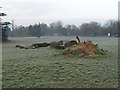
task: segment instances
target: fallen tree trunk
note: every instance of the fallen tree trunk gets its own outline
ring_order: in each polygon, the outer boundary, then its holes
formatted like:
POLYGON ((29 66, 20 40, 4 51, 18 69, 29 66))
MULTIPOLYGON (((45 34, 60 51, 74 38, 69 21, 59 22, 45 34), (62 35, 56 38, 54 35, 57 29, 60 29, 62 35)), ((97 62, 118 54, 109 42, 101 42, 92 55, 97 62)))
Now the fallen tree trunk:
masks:
POLYGON ((16 45, 17 48, 22 49, 33 49, 42 47, 46 47, 50 46, 50 43, 44 43, 46 42, 42 43, 36 43, 31 45, 27 47, 26 45, 26 47, 18 45, 16 45))
POLYGON ((69 41, 61 40, 62 41, 55 42, 55 41, 50 43, 50 46, 54 48, 63 49, 64 49, 73 45, 77 44, 78 43, 74 40, 69 41))

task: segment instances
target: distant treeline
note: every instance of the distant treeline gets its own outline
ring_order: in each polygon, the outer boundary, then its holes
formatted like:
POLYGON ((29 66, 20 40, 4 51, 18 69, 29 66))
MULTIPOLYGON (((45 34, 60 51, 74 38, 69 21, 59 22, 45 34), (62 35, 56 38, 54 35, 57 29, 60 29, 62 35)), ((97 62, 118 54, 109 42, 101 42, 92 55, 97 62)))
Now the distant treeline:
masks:
POLYGON ((101 23, 96 22, 84 23, 80 26, 70 25, 63 26, 62 22, 60 21, 55 22, 48 25, 44 23, 40 23, 32 25, 26 26, 21 26, 15 27, 11 32, 10 30, 9 36, 14 37, 28 37, 35 36, 33 37, 48 36, 74 36, 78 35, 79 36, 88 36, 92 37, 101 36, 107 36, 108 33, 112 33, 110 34, 113 35, 113 36, 117 34, 118 34, 118 21, 112 20, 107 21, 104 25, 99 24, 101 23))

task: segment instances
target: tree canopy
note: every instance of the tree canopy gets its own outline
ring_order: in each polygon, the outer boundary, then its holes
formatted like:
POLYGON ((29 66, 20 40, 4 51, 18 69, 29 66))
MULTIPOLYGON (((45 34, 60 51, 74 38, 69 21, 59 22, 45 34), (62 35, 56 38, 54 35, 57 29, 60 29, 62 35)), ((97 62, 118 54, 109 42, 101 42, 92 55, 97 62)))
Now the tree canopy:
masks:
POLYGON ((110 20, 108 21, 103 25, 99 24, 101 23, 95 22, 83 23, 82 25, 78 26, 73 25, 69 25, 63 26, 62 22, 60 21, 55 22, 51 23, 48 25, 44 23, 40 23, 32 25, 26 26, 22 26, 14 27, 16 28, 12 31, 11 32, 9 36, 26 37, 24 36, 28 37, 26 36, 30 37, 31 36, 37 37, 44 36, 51 36, 55 35, 60 36, 77 36, 75 35, 84 36, 96 37, 99 36, 107 36, 108 33, 111 33, 111 35, 115 35, 118 34, 118 22, 114 20, 110 20))

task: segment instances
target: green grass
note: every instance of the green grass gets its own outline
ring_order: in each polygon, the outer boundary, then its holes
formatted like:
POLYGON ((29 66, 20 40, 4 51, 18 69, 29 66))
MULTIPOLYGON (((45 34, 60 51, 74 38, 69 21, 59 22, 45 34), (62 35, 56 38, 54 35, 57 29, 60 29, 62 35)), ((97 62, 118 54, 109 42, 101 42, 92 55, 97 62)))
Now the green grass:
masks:
POLYGON ((98 43, 100 48, 102 48, 108 51, 106 56, 102 57, 90 57, 92 58, 84 57, 73 57, 57 55, 62 51, 60 50, 48 47, 44 47, 37 49, 27 49, 29 50, 15 48, 15 45, 18 44, 25 46, 27 45, 28 46, 33 43, 42 42, 48 42, 60 40, 73 40, 73 39, 77 40, 73 37, 48 37, 34 38, 28 37, 30 38, 9 38, 11 41, 7 43, 3 43, 3 47, 2 58, 3 59, 2 64, 2 72, 3 70, 2 76, 3 74, 2 80, 3 78, 2 87, 5 88, 55 88, 92 88, 90 87, 97 88, 117 88, 118 86, 118 43, 117 38, 93 37, 80 37, 81 41, 88 40, 92 40, 93 43, 98 43))

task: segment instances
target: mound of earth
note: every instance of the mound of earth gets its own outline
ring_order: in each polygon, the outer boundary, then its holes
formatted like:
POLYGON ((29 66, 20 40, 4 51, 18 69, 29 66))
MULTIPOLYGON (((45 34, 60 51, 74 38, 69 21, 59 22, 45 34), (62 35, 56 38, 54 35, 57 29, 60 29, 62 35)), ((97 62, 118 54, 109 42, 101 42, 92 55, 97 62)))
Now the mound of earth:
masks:
POLYGON ((64 52, 63 51, 63 55, 71 54, 75 53, 73 54, 83 54, 89 56, 97 56, 99 54, 103 55, 105 51, 103 49, 99 49, 97 45, 96 43, 96 45, 94 44, 90 41, 85 41, 87 42, 83 41, 85 42, 80 42, 76 44, 71 46, 72 47, 68 47, 70 48, 68 49, 64 52))

